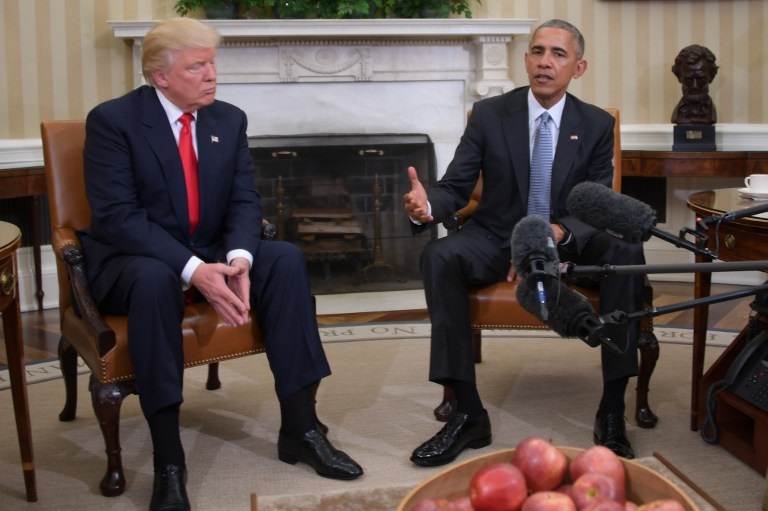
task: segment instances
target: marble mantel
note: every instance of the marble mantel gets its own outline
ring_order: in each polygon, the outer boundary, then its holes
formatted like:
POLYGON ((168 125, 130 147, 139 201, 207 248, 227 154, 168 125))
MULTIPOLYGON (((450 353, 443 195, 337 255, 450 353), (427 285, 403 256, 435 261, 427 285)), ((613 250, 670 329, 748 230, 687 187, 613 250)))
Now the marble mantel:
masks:
MULTIPOLYGON (((382 80, 389 75, 374 77, 375 71, 381 70, 372 59, 371 47, 379 47, 470 46, 474 53, 474 81, 471 86, 477 96, 485 96, 496 90, 505 91, 514 86, 509 74, 508 44, 515 35, 529 35, 534 19, 452 19, 363 19, 341 20, 315 19, 283 20, 205 20, 223 36, 223 52, 251 48, 273 48, 280 57, 291 59, 291 54, 285 52, 284 48, 296 46, 324 47, 323 53, 310 65, 298 60, 282 64, 277 71, 278 81, 290 81, 322 75, 329 79, 347 76, 338 72, 352 67, 352 61, 332 61, 327 48, 335 46, 357 48, 358 59, 367 63, 353 77, 357 80, 382 80), (292 67, 304 67, 310 74, 298 75, 291 73, 292 67)), ((137 84, 141 82, 138 60, 142 40, 154 21, 110 21, 115 37, 133 41, 135 79, 137 84)), ((415 63, 389 62, 396 67, 388 71, 417 71, 421 69, 415 63)), ((405 51, 407 57, 414 57, 413 53, 405 51)), ((230 78, 224 69, 223 79, 230 78)), ((245 79, 257 80, 253 76, 245 79)))
MULTIPOLYGON (((218 97, 242 107, 249 116, 249 136, 325 133, 426 133, 434 142, 439 170, 445 168, 463 131, 467 113, 475 101, 511 90, 516 85, 510 74, 510 43, 515 36, 528 37, 535 20, 529 19, 398 19, 206 20, 224 37, 217 57, 218 97)), ((154 21, 109 21, 115 36, 132 44, 134 84, 141 85, 140 55, 142 40, 154 21)))

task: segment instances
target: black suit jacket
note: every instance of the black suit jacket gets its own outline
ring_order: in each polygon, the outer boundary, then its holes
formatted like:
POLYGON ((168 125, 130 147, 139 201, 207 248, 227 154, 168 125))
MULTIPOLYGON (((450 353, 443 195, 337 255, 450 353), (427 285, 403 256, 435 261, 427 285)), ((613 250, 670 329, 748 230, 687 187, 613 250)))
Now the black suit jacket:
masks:
POLYGON ((177 145, 166 115, 154 89, 144 85, 121 97, 101 104, 90 112, 86 121, 85 170, 86 191, 92 210, 91 230, 81 233, 90 281, 103 290, 108 289, 115 275, 101 275, 105 261, 123 254, 148 256, 164 261, 180 274, 184 266, 195 253, 206 259, 221 260, 229 249, 241 248, 255 254, 259 244, 262 214, 246 137, 247 118, 243 111, 220 100, 198 110, 196 132, 198 147, 200 202, 200 222, 194 233, 190 236, 185 182, 177 145))
MULTIPOLYGON (((454 156, 444 175, 428 192, 433 217, 439 222, 466 205, 482 168, 483 192, 480 203, 465 228, 470 227, 474 223, 492 232, 498 239, 501 246, 508 246, 513 226, 526 215, 529 189, 530 158, 527 97, 529 86, 476 102, 454 156)), ((551 220, 562 224, 574 235, 579 247, 583 246, 596 231, 591 227, 570 216, 565 207, 567 197, 573 187, 582 181, 593 181, 611 187, 613 175, 614 118, 603 110, 580 100, 571 94, 567 94, 553 163, 551 198, 552 209, 551 220)))

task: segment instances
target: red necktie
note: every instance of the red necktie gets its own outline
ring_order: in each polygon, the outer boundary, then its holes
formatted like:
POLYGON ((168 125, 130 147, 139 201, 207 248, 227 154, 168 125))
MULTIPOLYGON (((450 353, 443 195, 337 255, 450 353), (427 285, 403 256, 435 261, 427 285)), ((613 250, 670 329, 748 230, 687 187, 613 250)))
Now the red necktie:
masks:
POLYGON ((190 233, 194 232, 197 226, 199 219, 199 190, 197 160, 193 144, 190 124, 194 117, 189 113, 185 113, 179 119, 182 125, 179 138, 179 150, 185 176, 189 214, 190 229, 190 233))

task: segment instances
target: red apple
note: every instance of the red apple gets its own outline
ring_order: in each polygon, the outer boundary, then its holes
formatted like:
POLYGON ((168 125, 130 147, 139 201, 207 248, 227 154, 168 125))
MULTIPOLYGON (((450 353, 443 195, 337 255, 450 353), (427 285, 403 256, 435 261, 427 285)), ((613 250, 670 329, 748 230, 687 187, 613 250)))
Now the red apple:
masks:
POLYGON ((527 488, 524 476, 520 470, 510 463, 499 462, 487 465, 476 472, 470 482, 469 495, 474 511, 519 511, 527 495, 527 488))
POLYGON ((611 500, 596 500, 585 506, 578 511, 626 511, 625 505, 615 501, 611 500))
POLYGON ((511 463, 519 468, 525 477, 528 488, 532 492, 553 490, 561 484, 568 468, 568 459, 565 454, 547 440, 537 436, 531 436, 518 443, 512 455, 511 463))
POLYGON ((523 504, 521 511, 577 511, 576 506, 571 497, 564 493, 553 491, 541 491, 530 494, 523 504))
POLYGON ((449 506, 447 511, 474 511, 470 500, 468 496, 464 496, 453 500, 449 502, 449 506))
POLYGON ((624 500, 624 489, 618 487, 616 481, 607 475, 595 472, 589 472, 583 474, 572 483, 571 496, 579 509, 583 509, 589 504, 595 501, 604 500, 611 500, 615 501, 623 506, 624 500))
POLYGON ((450 504, 448 500, 440 498, 426 498, 419 501, 412 509, 412 511, 448 511, 450 504))
POLYGON ((579 452, 571 461, 569 469, 571 481, 576 481, 579 477, 585 473, 599 473, 610 477, 615 480, 620 492, 619 496, 616 500, 622 503, 625 501, 626 474, 621 459, 612 451, 605 446, 596 445, 579 452))
POLYGON ((686 511, 683 505, 677 501, 672 499, 661 499, 637 506, 637 511, 686 511))

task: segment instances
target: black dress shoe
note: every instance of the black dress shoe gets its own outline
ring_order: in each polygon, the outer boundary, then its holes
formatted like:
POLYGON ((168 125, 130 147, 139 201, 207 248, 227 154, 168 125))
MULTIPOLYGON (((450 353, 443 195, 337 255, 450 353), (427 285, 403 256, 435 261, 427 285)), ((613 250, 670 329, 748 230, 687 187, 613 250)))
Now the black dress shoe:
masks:
POLYGON ((304 433, 299 439, 289 438, 281 434, 278 440, 278 456, 281 461, 291 464, 301 461, 313 467, 319 475, 328 478, 349 480, 357 478, 363 474, 363 468, 345 453, 333 447, 322 432, 317 428, 304 433))
POLYGON ((628 459, 634 459, 634 451, 626 435, 625 424, 625 419, 623 415, 618 413, 607 413, 605 414, 600 414, 596 417, 594 429, 594 441, 596 445, 601 445, 608 448, 619 456, 628 459))
POLYGON ((467 414, 461 413, 456 413, 437 434, 414 450, 410 458, 413 463, 422 466, 436 466, 450 463, 466 448, 478 449, 490 445, 492 440, 490 420, 487 413, 479 418, 471 420, 467 414))
POLYGON ((191 509, 186 490, 187 473, 186 468, 175 465, 167 465, 159 470, 155 470, 153 492, 149 509, 151 511, 188 511, 191 509))

